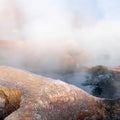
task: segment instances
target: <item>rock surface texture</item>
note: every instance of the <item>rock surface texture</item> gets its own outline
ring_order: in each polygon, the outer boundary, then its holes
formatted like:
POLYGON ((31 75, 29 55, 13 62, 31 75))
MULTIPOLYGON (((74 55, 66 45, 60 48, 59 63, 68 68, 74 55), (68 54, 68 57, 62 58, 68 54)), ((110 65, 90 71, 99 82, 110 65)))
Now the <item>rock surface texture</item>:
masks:
MULTIPOLYGON (((108 100, 95 97, 74 86, 65 83, 58 80, 55 80, 32 74, 28 72, 23 71, 8 67, 6 67, 2 66, 1 68, 0 66, 0 88, 3 92, 4 93, 1 92, 0 96, 0 100, 3 95, 3 99, 7 102, 3 103, 6 104, 13 103, 13 102, 19 106, 14 109, 9 106, 7 110, 11 108, 12 108, 12 114, 10 109, 10 114, 8 111, 7 118, 5 114, 5 120, 119 120, 120 118, 120 101, 119 99, 115 100, 108 100), (6 90, 9 91, 15 91, 10 94, 7 94, 6 90)), ((2 113, 3 118, 4 120, 4 116, 2 113)), ((0 106, 3 106, 1 104, 0 102, 0 106)))

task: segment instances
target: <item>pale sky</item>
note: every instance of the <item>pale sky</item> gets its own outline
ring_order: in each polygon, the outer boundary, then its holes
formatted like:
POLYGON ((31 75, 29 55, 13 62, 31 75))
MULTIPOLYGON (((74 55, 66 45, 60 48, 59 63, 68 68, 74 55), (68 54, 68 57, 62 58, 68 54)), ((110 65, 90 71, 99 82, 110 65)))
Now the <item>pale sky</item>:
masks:
POLYGON ((75 29, 79 30, 87 26, 92 26, 103 23, 102 24, 103 26, 108 23, 112 24, 117 22, 119 25, 120 17, 120 0, 0 0, 0 27, 1 31, 0 38, 6 39, 10 38, 11 39, 17 39, 17 35, 19 38, 20 31, 26 35, 27 34, 31 35, 30 38, 26 38, 28 39, 33 38, 34 40, 34 37, 43 38, 47 36, 52 38, 54 37, 58 39, 59 37, 63 36, 63 38, 67 38, 66 36, 70 35, 75 29), (6 34, 8 34, 8 37, 6 37, 6 34))
POLYGON ((19 3, 18 5, 22 7, 22 8, 26 14, 27 15, 32 19, 32 18, 44 16, 48 16, 49 18, 55 16, 60 16, 64 17, 69 15, 67 14, 74 14, 78 16, 83 20, 88 21, 88 19, 98 19, 96 20, 102 19, 117 20, 119 19, 120 21, 120 1, 118 0, 43 0, 12 0, 19 3))

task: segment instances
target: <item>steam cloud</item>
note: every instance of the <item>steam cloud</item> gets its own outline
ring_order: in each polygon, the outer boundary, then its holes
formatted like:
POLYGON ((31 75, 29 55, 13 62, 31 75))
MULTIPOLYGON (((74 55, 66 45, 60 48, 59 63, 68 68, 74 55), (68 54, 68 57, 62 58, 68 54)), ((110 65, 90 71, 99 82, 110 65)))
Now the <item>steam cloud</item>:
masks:
MULTIPOLYGON (((73 74, 67 74, 63 77, 57 74, 53 73, 60 70, 63 72, 74 69, 75 70, 80 68, 84 66, 105 65, 110 66, 116 66, 120 65, 120 57, 119 53, 120 49, 120 33, 119 35, 120 27, 120 23, 119 19, 111 19, 109 12, 109 8, 103 1, 96 3, 97 11, 103 11, 101 12, 95 12, 94 5, 94 0, 91 1, 87 0, 72 0, 73 3, 69 3, 68 0, 33 0, 0 0, 0 40, 9 40, 14 41, 12 43, 8 42, 1 42, 0 53, 0 59, 1 57, 0 65, 8 65, 25 69, 51 77, 59 79, 78 85, 85 79, 81 77, 81 82, 77 72, 73 74), (98 16, 104 16, 100 18, 98 16)), ((116 11, 114 18, 118 18, 116 11)))
MULTIPOLYGON (((56 0, 50 0, 52 1, 47 0, 43 1, 39 0, 32 1, 16 0, 7 1, 9 0, 2 1, 4 0, 0 0, 1 4, 0 15, 0 31, 1 29, 0 39, 5 40, 26 40, 32 43, 35 47, 36 49, 36 46, 41 47, 43 51, 47 51, 54 46, 54 51, 57 45, 56 49, 62 50, 61 45, 66 44, 66 42, 70 41, 72 40, 74 44, 78 44, 79 48, 83 51, 86 50, 88 55, 89 53, 90 58, 87 65, 95 65, 100 64, 112 66, 116 66, 120 64, 119 63, 120 57, 118 52, 120 47, 119 43, 120 35, 119 33, 120 29, 120 22, 113 19, 111 21, 109 15, 108 17, 107 8, 106 9, 104 5, 106 5, 103 1, 96 4, 98 7, 97 9, 101 7, 101 11, 105 10, 105 15, 104 13, 105 19, 101 20, 97 18, 98 16, 97 14, 92 7, 93 5, 93 1, 89 4, 85 4, 90 1, 86 0, 85 1, 85 2, 80 1, 78 2, 77 0, 72 3, 73 5, 66 1, 67 2, 56 0), (83 6, 87 6, 85 8, 81 7, 83 6), (81 6, 80 8, 78 7, 81 6)), ((39 48, 39 52, 43 52, 40 50, 39 48)))

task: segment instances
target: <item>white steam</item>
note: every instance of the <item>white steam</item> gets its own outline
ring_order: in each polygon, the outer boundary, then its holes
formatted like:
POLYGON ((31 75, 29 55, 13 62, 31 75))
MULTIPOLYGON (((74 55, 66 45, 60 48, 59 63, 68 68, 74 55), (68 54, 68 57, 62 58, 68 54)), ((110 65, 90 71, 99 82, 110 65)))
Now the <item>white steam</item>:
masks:
POLYGON ((120 36, 119 32, 120 30, 120 26, 119 15, 114 11, 115 7, 110 7, 117 5, 109 2, 109 7, 106 2, 101 1, 97 0, 98 2, 94 3, 94 0, 88 1, 90 0, 84 0, 84 2, 81 0, 75 0, 71 2, 62 0, 21 0, 0 0, 0 32, 0 39, 9 40, 25 40, 31 43, 33 48, 31 48, 32 53, 28 53, 33 57, 35 57, 35 61, 42 59, 41 62, 37 62, 37 64, 43 63, 42 65, 46 64, 46 66, 61 66, 60 62, 63 56, 67 56, 72 63, 76 62, 75 65, 78 66, 82 64, 85 65, 95 65, 102 64, 112 66, 119 65, 120 56, 119 54, 120 46, 119 42, 120 36), (77 46, 73 51, 71 46, 67 47, 65 46, 71 44, 71 40, 72 40, 73 47, 75 43, 77 46), (110 9, 115 14, 114 19, 111 19, 112 14, 108 14, 110 9), (77 53, 77 57, 72 55, 68 52, 71 51, 74 53, 77 53), (73 57, 73 60, 70 58, 73 57))

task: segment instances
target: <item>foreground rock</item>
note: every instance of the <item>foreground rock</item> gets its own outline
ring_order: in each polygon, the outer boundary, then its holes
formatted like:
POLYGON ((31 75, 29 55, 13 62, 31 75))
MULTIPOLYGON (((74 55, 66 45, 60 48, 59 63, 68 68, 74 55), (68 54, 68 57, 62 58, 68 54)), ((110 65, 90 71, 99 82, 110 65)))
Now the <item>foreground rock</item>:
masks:
MULTIPOLYGON (((0 86, 9 89, 17 89, 17 90, 22 92, 21 100, 19 109, 12 113, 7 117, 6 116, 5 120, 91 120, 102 120, 116 120, 120 119, 120 100, 107 100, 94 97, 88 94, 82 90, 74 86, 66 84, 66 83, 59 81, 57 81, 39 76, 26 72, 7 67, 0 67, 0 86)), ((8 100, 13 96, 14 95, 10 94, 8 100)), ((3 89, 3 91, 7 97, 7 95, 3 89)), ((16 100, 19 101, 20 99, 19 100, 17 96, 16 100)), ((15 97, 18 94, 14 94, 15 97)))

